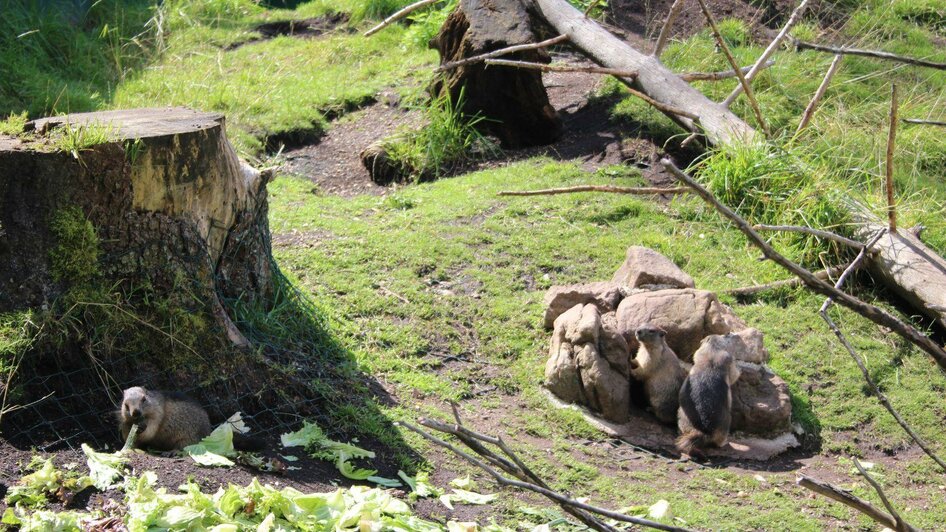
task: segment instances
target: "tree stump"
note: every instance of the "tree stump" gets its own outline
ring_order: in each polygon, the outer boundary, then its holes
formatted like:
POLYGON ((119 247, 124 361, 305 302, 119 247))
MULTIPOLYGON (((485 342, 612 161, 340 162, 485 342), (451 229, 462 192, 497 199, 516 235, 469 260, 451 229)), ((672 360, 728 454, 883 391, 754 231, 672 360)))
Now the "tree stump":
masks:
POLYGON ((96 277, 128 286, 147 284, 159 295, 186 289, 202 301, 217 302, 217 295, 257 302, 269 301, 273 294, 265 176, 239 160, 225 135, 224 116, 181 108, 158 108, 76 114, 37 120, 27 125, 28 132, 16 138, 0 135, 0 312, 48 305, 68 289, 96 277), (93 249, 76 249, 77 227, 65 227, 86 220, 91 224, 93 249), (104 136, 108 141, 82 148, 98 136, 104 136))
MULTIPOLYGON (((443 77, 434 84, 433 90, 436 95, 448 92, 453 102, 457 102, 463 92, 463 111, 470 116, 479 113, 489 119, 479 123, 478 127, 485 133, 495 135, 507 149, 547 144, 556 140, 562 134, 562 122, 549 102, 540 72, 501 66, 487 66, 481 62, 466 65, 446 71, 443 77)), ((536 42, 528 11, 522 0, 461 0, 456 10, 448 17, 437 36, 430 43, 431 48, 438 50, 442 64, 516 45, 536 42)), ((530 50, 507 55, 503 58, 547 63, 550 59, 545 50, 530 50)))

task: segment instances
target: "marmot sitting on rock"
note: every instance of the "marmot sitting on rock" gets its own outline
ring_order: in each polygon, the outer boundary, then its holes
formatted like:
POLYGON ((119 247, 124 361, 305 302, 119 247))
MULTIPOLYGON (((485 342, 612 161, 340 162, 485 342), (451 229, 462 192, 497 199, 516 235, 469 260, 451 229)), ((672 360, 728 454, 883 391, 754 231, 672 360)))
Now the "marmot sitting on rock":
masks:
POLYGON ((720 335, 711 335, 704 338, 699 348, 695 353, 693 366, 679 393, 679 401, 678 426, 680 433, 676 443, 681 453, 690 455, 706 446, 720 447, 726 442, 731 424, 732 386, 739 378, 740 372, 731 354, 725 349, 728 344, 725 337, 720 335))
POLYGON ((142 387, 133 387, 124 391, 122 405, 118 413, 123 440, 127 438, 133 424, 139 425, 134 447, 149 448, 161 451, 179 450, 186 446, 197 443, 211 432, 212 428, 206 411, 194 400, 180 393, 149 390, 142 387))
POLYGON ((644 390, 655 416, 663 423, 675 423, 677 414, 680 388, 686 376, 686 370, 681 367, 680 360, 665 341, 666 332, 658 327, 645 325, 635 330, 635 335, 640 343, 636 356, 630 362, 631 375, 644 383, 644 390))

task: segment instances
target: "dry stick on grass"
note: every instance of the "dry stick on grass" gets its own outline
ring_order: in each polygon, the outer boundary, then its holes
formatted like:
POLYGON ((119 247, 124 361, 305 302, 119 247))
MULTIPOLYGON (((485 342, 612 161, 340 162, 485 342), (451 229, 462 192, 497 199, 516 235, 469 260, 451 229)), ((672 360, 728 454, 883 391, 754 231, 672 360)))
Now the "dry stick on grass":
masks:
MULTIPOLYGON (((785 38, 792 27, 800 20, 807 6, 809 0, 803 0, 792 13, 782 29, 759 57, 751 70, 746 76, 747 83, 751 83, 759 72, 762 70, 762 64, 771 56, 785 38)), ((740 86, 736 87, 722 103, 727 108, 733 103, 742 91, 744 87, 740 86)))
POLYGON ((838 54, 835 57, 826 73, 822 82, 803 113, 802 118, 794 135, 797 136, 808 126, 821 99, 825 93, 833 77, 839 68, 844 55, 838 54))
POLYGON ((840 304, 858 313, 876 324, 889 328, 930 355, 941 368, 946 369, 946 351, 938 344, 912 326, 905 323, 886 311, 841 291, 830 284, 818 278, 811 272, 778 253, 741 217, 719 201, 716 197, 691 177, 683 172, 668 159, 662 159, 661 164, 679 180, 691 187, 705 201, 711 205, 746 235, 750 242, 761 250, 765 258, 774 262, 800 278, 804 284, 819 294, 834 298, 840 304))
POLYGON ((803 41, 796 39, 791 39, 796 49, 807 49, 836 54, 853 55, 891 60, 903 63, 943 70, 946 70, 946 63, 940 63, 914 58, 903 56, 881 51, 824 45, 803 41))
POLYGON ((568 41, 568 35, 561 35, 536 43, 523 44, 510 46, 482 54, 443 64, 436 68, 434 72, 439 72, 457 68, 468 64, 480 62, 490 59, 517 52, 545 48, 568 41))
MULTIPOLYGON (((842 344, 858 367, 871 392, 904 430, 923 451, 946 472, 946 464, 936 455, 925 441, 915 433, 908 423, 904 420, 872 379, 869 372, 864 363, 840 329, 830 317, 827 312, 834 299, 830 295, 824 302, 820 309, 819 314, 842 344)), ((842 274, 834 286, 839 291, 852 271, 859 266, 875 243, 884 236, 885 231, 881 230, 867 243, 852 263, 842 274)))
MULTIPOLYGON (((893 517, 877 508, 869 502, 854 495, 847 490, 843 490, 828 483, 803 475, 796 480, 796 484, 811 491, 842 503, 867 516, 876 522, 892 530, 896 530, 897 522, 893 517)), ((906 530, 917 530, 911 527, 906 530)))
MULTIPOLYGON (((698 72, 682 73, 678 76, 685 81, 689 82, 698 81, 716 81, 733 78, 737 75, 733 70, 725 70, 727 71, 715 72, 698 72)), ((771 60, 764 63, 762 68, 768 68, 774 65, 776 62, 771 60)), ((752 66, 745 66, 739 70, 745 74, 745 73, 749 72, 752 66)))
POLYGON ((651 187, 621 187, 605 185, 581 185, 572 187, 545 189, 529 191, 500 191, 497 196, 525 196, 552 195, 585 192, 599 192, 638 195, 663 194, 681 194, 693 192, 687 187, 675 187, 671 188, 651 187))
POLYGON ((592 0, 582 14, 586 17, 588 17, 589 13, 600 3, 600 0, 592 0))
MULTIPOLYGON (((420 435, 429 441, 450 451, 489 474, 499 485, 514 487, 538 493, 552 500, 574 515, 570 510, 579 510, 586 515, 592 513, 617 521, 635 524, 653 529, 672 531, 686 531, 686 529, 627 515, 581 502, 536 483, 508 478, 483 461, 420 428, 400 421, 400 425, 420 435)), ((462 442, 493 464, 508 464, 499 467, 508 473, 521 479, 530 478, 526 472, 508 460, 498 456, 479 442, 498 439, 488 436, 470 437, 468 433, 473 432, 459 426, 453 426, 427 419, 420 419, 419 423, 428 428, 457 436, 462 442)), ((595 524, 585 523, 596 530, 613 531, 618 530, 595 517, 588 515, 595 524)), ((506 448, 503 452, 512 453, 506 448)), ((515 458, 516 463, 522 462, 515 458)))
POLYGON ((897 234, 897 217, 895 200, 894 195, 894 182, 893 178, 894 166, 894 158, 898 108, 898 102, 897 87, 894 82, 891 86, 891 104, 889 116, 889 127, 886 154, 886 182, 885 186, 887 199, 888 229, 891 233, 897 234))
POLYGON ((857 249, 861 249, 865 247, 863 243, 829 231, 820 230, 805 226, 768 225, 762 224, 757 224, 752 226, 752 230, 761 231, 796 232, 809 234, 824 239, 829 240, 857 249))
MULTIPOLYGON (((755 115, 757 121, 768 137, 772 135, 762 115, 761 111, 746 77, 742 72, 720 32, 717 26, 715 19, 704 0, 698 0, 701 9, 709 24, 718 43, 731 67, 739 80, 740 84, 744 90, 755 115)), ((724 106, 728 107, 727 103, 723 102, 724 106)))
POLYGON ((930 125, 946 127, 946 122, 922 119, 912 119, 908 118, 901 121, 912 124, 926 125, 930 125))
MULTIPOLYGON (((724 291, 726 294, 736 296, 749 296, 762 292, 779 288, 787 287, 789 288, 804 285, 800 278, 792 278, 765 284, 738 288, 724 291)), ((851 265, 847 264, 833 267, 815 272, 814 274, 818 279, 826 280, 843 273, 851 265)))
POLYGON ((852 457, 853 462, 859 472, 875 490, 883 504, 895 521, 896 526, 893 528, 899 532, 909 532, 917 529, 903 520, 890 502, 879 483, 876 482, 862 466, 856 457, 852 457))
POLYGON ((493 59, 485 59, 486 65, 506 66, 516 68, 520 68, 543 71, 544 72, 576 72, 602 74, 614 76, 630 80, 636 77, 639 72, 633 71, 627 71, 603 67, 559 64, 548 64, 515 60, 493 59))
POLYGON ((654 57, 659 58, 669 38, 670 30, 674 22, 682 10, 683 6, 684 0, 675 0, 670 9, 660 32, 652 54, 654 57))
POLYGON ((364 37, 368 37, 379 31, 394 22, 416 10, 435 3, 440 0, 421 0, 405 7, 386 18, 380 23, 364 33, 364 37))

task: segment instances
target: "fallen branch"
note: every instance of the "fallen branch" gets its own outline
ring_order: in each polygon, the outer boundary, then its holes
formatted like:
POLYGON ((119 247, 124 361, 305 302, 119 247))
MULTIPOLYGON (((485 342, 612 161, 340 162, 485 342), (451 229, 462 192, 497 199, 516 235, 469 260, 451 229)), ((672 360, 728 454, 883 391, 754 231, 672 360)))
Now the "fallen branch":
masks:
POLYGON ((752 244, 762 250, 764 256, 799 277, 812 290, 823 295, 835 298, 838 303, 856 312, 874 323, 888 328, 929 354, 941 368, 946 369, 946 353, 940 345, 910 325, 905 323, 886 311, 843 292, 815 276, 812 272, 791 261, 773 249, 747 222, 728 207, 719 202, 712 193, 678 168, 668 158, 660 161, 666 169, 678 179, 691 187, 700 197, 713 206, 743 232, 752 244))
POLYGON ((879 483, 869 475, 867 471, 862 466, 856 457, 852 457, 853 462, 859 472, 875 490, 887 510, 894 519, 896 525, 893 529, 902 532, 906 532, 918 530, 904 521, 891 504, 879 483))
POLYGON ((896 529, 897 523, 893 517, 875 507, 869 502, 854 495, 847 490, 843 490, 825 482, 803 475, 796 480, 797 485, 846 505, 869 517, 876 522, 890 529, 896 529))
POLYGON ((436 68, 434 72, 439 72, 454 69, 458 67, 517 52, 544 48, 567 41, 568 35, 559 35, 559 36, 536 43, 521 44, 507 47, 486 53, 443 64, 436 68))
POLYGON ((906 118, 908 119, 903 119, 903 123, 904 122, 912 124, 927 125, 932 125, 946 127, 946 122, 940 121, 929 120, 921 119, 914 119, 906 118))
POLYGON ((792 42, 797 50, 806 49, 836 54, 852 55, 890 60, 913 65, 926 67, 943 70, 946 70, 946 63, 939 63, 875 50, 861 49, 846 47, 840 47, 818 44, 792 38, 792 42))
POLYGON ((821 99, 825 93, 833 77, 840 66, 843 55, 839 54, 835 57, 826 73, 822 82, 803 113, 802 118, 795 133, 796 136, 807 127, 821 99))
MULTIPOLYGON (((799 21, 807 6, 809 0, 802 0, 798 7, 793 11, 788 20, 782 29, 759 57, 753 67, 746 76, 747 85, 752 82, 758 73, 762 70, 762 66, 770 56, 778 47, 787 35, 791 28, 799 21)), ((744 87, 738 86, 723 100, 722 105, 728 108, 736 99, 742 91, 744 87)))
POLYGON ((693 126, 697 127, 699 123, 700 117, 697 115, 676 107, 660 102, 641 92, 629 86, 625 86, 625 90, 659 110, 663 112, 682 117, 688 118, 693 121, 693 126))
POLYGON ((894 82, 891 86, 891 100, 889 116, 889 127, 886 150, 885 188, 887 200, 888 230, 892 233, 897 234, 897 220, 896 205, 894 195, 894 182, 893 178, 894 166, 894 157, 898 110, 898 102, 897 87, 894 82))
POLYGON ((682 10, 683 6, 684 0, 675 0, 670 9, 660 32, 652 54, 650 54, 659 59, 659 58, 669 38, 670 30, 674 22, 682 10))
MULTIPOLYGON (((714 17, 708 8, 704 0, 697 0, 710 26, 717 41, 732 69, 739 81, 748 99, 757 121, 768 137, 772 135, 763 117, 757 101, 746 77, 741 70, 719 30, 714 17)), ((721 104, 727 108, 730 104, 725 101, 721 104)), ((803 4, 808 1, 804 0, 803 4)))
POLYGON ((678 194, 689 193, 692 191, 687 187, 675 187, 671 188, 651 187, 621 187, 605 185, 581 185, 572 187, 534 190, 532 191, 500 191, 497 196, 525 196, 552 195, 583 192, 599 192, 638 195, 663 194, 678 194))
POLYGON ((752 226, 752 230, 761 231, 797 232, 809 234, 824 239, 829 240, 857 249, 861 249, 865 247, 863 243, 832 232, 812 228, 804 226, 791 226, 771 225, 757 224, 752 226))
POLYGON ((434 3, 440 0, 421 0, 405 7, 386 18, 380 23, 374 27, 368 30, 364 33, 364 37, 368 37, 407 15, 414 11, 434 3))
MULTIPOLYGON (((834 299, 829 296, 824 302, 819 311, 820 315, 845 348, 858 367, 871 392, 917 445, 935 462, 946 472, 946 462, 940 459, 920 436, 914 432, 908 423, 904 420, 872 379, 869 372, 864 363, 840 329, 830 317, 827 312, 834 299)), ((852 263, 842 274, 834 286, 838 291, 852 271, 858 267, 865 258, 870 249, 884 236, 885 231, 881 230, 865 245, 852 263)))
MULTIPOLYGON (((737 297, 754 295, 758 293, 779 288, 790 288, 800 286, 804 284, 802 280, 796 276, 792 278, 759 285, 731 289, 724 292, 727 294, 732 295, 737 297)), ((843 273, 850 265, 840 265, 813 273, 819 279, 826 280, 843 273)))
POLYGON ((517 68, 522 68, 547 72, 575 72, 592 73, 610 75, 621 78, 632 79, 637 76, 637 71, 627 71, 595 66, 568 65, 562 64, 548 64, 515 60, 491 59, 486 59, 485 64, 490 65, 505 66, 517 68))
MULTIPOLYGON (((685 81, 689 82, 698 81, 717 81, 736 77, 735 71, 731 70, 725 70, 727 71, 715 72, 698 72, 682 73, 678 76, 685 81)), ((768 68, 774 65, 776 61, 768 61, 763 64, 762 68, 768 68)), ((753 66, 749 65, 741 68, 740 71, 743 73, 748 73, 753 66)))
POLYGON ((437 437, 418 427, 403 422, 399 424, 423 437, 427 440, 450 451, 489 474, 499 485, 514 487, 538 493, 554 501, 567 511, 595 530, 611 532, 617 529, 591 514, 596 514, 613 520, 661 530, 676 531, 685 531, 685 529, 623 514, 595 506, 576 500, 554 491, 522 462, 508 446, 499 438, 477 433, 464 427, 459 419, 459 414, 454 407, 454 414, 458 424, 452 425, 429 419, 420 419, 418 424, 436 431, 453 435, 482 458, 478 458, 437 437), (501 457, 484 445, 484 443, 495 445, 509 458, 501 457), (493 465, 518 479, 506 477, 489 464, 493 465))

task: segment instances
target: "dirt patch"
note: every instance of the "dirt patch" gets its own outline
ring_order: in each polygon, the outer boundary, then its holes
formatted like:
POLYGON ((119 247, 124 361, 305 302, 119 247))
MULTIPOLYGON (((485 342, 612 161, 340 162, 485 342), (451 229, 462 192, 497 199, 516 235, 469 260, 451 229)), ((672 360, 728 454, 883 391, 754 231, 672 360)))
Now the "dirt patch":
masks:
MULTIPOLYGON (((300 20, 288 20, 269 22, 258 25, 253 29, 261 35, 228 46, 226 50, 233 50, 245 45, 275 38, 281 36, 285 36, 301 38, 315 38, 335 29, 339 26, 348 22, 349 18, 347 13, 337 12, 318 17, 300 20)), ((354 28, 347 28, 348 33, 354 32, 354 28)))

